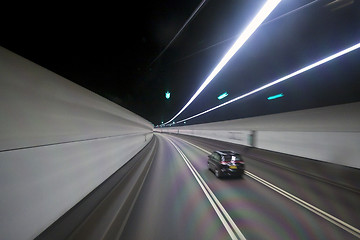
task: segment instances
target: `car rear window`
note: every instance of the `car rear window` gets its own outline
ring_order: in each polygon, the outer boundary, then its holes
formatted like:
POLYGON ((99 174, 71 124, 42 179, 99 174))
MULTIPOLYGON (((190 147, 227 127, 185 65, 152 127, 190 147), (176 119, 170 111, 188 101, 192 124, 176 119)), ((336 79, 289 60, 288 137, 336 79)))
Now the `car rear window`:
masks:
POLYGON ((237 160, 241 160, 241 156, 239 155, 227 155, 229 156, 224 156, 224 160, 226 161, 230 161, 235 160, 236 161, 237 160))

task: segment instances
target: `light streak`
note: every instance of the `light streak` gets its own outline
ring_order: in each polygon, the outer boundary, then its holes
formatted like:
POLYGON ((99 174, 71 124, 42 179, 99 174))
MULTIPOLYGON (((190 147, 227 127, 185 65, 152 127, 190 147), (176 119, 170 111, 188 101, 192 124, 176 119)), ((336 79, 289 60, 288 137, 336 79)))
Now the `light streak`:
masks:
POLYGON ((269 83, 242 95, 228 101, 222 104, 216 106, 207 110, 177 122, 175 123, 178 123, 189 120, 207 113, 234 102, 249 96, 253 94, 280 83, 300 74, 319 66, 337 58, 360 48, 360 43, 356 44, 343 50, 323 59, 298 70, 283 77, 269 83))
POLYGON ((263 6, 257 14, 250 23, 241 34, 233 45, 228 51, 206 79, 200 87, 196 92, 180 111, 172 118, 164 124, 167 124, 171 122, 183 112, 195 99, 205 88, 215 77, 233 56, 237 52, 256 30, 281 1, 282 0, 268 0, 263 6))

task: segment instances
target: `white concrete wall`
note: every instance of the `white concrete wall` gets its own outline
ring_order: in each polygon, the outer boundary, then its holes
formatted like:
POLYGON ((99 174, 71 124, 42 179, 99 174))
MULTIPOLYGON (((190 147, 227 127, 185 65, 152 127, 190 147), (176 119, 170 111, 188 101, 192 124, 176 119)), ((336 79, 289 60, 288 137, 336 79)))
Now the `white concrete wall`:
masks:
POLYGON ((220 140, 249 146, 251 144, 250 135, 254 133, 254 146, 259 148, 319 160, 357 168, 360 168, 360 102, 345 104, 299 111, 242 119, 204 124, 186 126, 154 129, 158 131, 178 133, 220 140))
POLYGON ((0 239, 33 239, 134 156, 149 142, 153 135, 152 130, 152 124, 135 114, 39 66, 0 47, 0 239))
POLYGON ((249 137, 252 132, 252 131, 247 130, 239 131, 235 131, 209 130, 205 130, 199 129, 201 130, 193 129, 176 129, 175 131, 173 130, 174 131, 169 130, 170 132, 175 133, 180 133, 182 134, 196 136, 201 137, 218 140, 240 144, 248 146, 250 146, 250 141, 249 137))
POLYGON ((256 137, 257 137, 258 147, 263 149, 309 158, 343 165, 358 168, 360 168, 360 152, 359 148, 360 142, 360 132, 298 132, 276 131, 259 131, 256 137))

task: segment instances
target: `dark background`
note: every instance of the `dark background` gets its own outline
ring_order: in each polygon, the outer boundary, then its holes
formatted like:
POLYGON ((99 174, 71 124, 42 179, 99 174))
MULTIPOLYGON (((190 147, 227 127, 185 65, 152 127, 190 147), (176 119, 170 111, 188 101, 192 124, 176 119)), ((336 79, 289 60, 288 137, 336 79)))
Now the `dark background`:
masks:
MULTIPOLYGON (((264 0, 207 0, 176 39, 172 40, 202 1, 184 0, 180 1, 159 0, 134 2, 79 4, 52 1, 49 5, 15 5, 2 8, 0 45, 138 114, 156 125, 171 119, 188 101, 264 3, 264 0), (166 100, 165 91, 171 92, 171 98, 166 100)), ((255 33, 199 96, 175 121, 181 120, 208 109, 286 75, 337 52, 360 42, 360 0, 334 0, 283 0, 255 33), (227 90, 229 97, 219 101, 216 97, 227 90)), ((271 88, 187 122, 191 124, 256 116, 360 101, 360 49, 271 88), (283 92, 284 97, 268 102, 267 97, 283 92)))

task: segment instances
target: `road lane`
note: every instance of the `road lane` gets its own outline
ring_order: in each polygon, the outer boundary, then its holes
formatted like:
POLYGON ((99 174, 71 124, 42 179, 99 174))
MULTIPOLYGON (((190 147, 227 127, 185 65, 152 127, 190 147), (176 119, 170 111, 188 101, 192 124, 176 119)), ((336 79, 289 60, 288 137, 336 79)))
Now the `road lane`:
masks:
MULTIPOLYGON (((305 173, 283 167, 273 163, 275 153, 268 153, 268 155, 260 155, 253 158, 251 154, 243 146, 234 144, 211 140, 190 137, 181 135, 176 136, 196 144, 209 151, 216 149, 232 149, 239 152, 244 153, 245 157, 246 165, 247 170, 276 185, 296 196, 301 196, 302 199, 327 212, 339 218, 360 230, 360 192, 358 187, 356 191, 356 185, 359 182, 355 180, 351 181, 354 187, 349 189, 347 186, 334 184, 334 182, 347 180, 350 183, 349 179, 356 179, 359 177, 353 176, 347 176, 347 174, 358 174, 359 171, 349 171, 345 167, 335 166, 313 161, 315 164, 306 167, 312 173, 316 172, 322 175, 327 174, 330 175, 324 175, 334 181, 331 182, 313 177, 305 173), (270 159, 262 159, 260 158, 269 158, 270 159)), ((285 155, 279 155, 275 158, 284 158, 285 161, 291 161, 293 165, 301 167, 300 164, 302 160, 292 156, 288 157, 285 155)))
MULTIPOLYGON (((232 179, 218 180, 206 167, 207 154, 200 150, 178 139, 173 136, 169 136, 182 150, 188 157, 192 163, 214 192, 244 234, 247 239, 358 239, 344 230, 291 201, 270 189, 247 177, 244 180, 240 179, 232 179)), ((301 186, 303 179, 300 180, 290 176, 288 185, 295 189, 301 186)), ((284 169, 276 169, 275 173, 281 176, 288 176, 288 172, 284 173, 284 169)), ((263 173, 275 171, 267 166, 262 166, 263 170, 257 173, 263 173)), ((250 166, 252 164, 247 164, 248 171, 257 169, 250 166)), ((347 209, 348 212, 355 209, 347 209)), ((319 185, 316 182, 315 186, 319 185)))
POLYGON ((231 238, 231 239, 236 240, 236 239, 247 240, 231 218, 223 206, 201 176, 186 156, 179 148, 174 142, 167 138, 167 139, 176 149, 182 157, 185 163, 186 163, 188 167, 191 171, 196 180, 216 212, 219 218, 228 232, 231 238))
POLYGON ((142 189, 131 213, 120 239, 182 239, 231 239, 219 218, 189 169, 179 154, 171 143, 163 137, 155 134, 159 141, 158 151, 155 158, 142 189))

